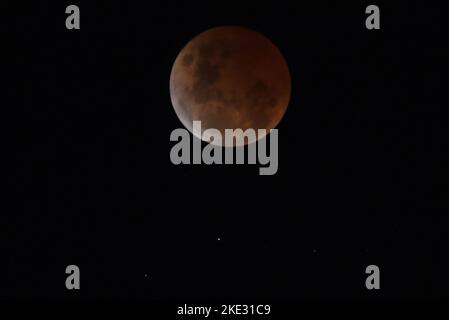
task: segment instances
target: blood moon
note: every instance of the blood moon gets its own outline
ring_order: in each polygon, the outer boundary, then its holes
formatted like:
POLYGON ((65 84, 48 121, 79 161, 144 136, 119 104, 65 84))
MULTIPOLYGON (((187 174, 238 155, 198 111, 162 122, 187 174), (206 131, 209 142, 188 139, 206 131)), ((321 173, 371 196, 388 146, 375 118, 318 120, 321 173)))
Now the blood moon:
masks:
MULTIPOLYGON (((178 55, 171 71, 170 84, 171 101, 178 117, 185 127, 197 137, 201 139, 203 132, 195 132, 192 121, 201 121, 201 130, 218 129, 224 135, 224 129, 264 129, 269 130, 275 128, 281 120, 285 113, 290 99, 291 89, 291 79, 287 63, 279 50, 269 39, 254 31, 240 27, 223 26, 211 29, 200 34, 187 43, 178 55)), ((263 137, 259 136, 253 141, 245 140, 245 144, 252 143, 263 137)), ((223 141, 223 145, 227 146, 227 142, 223 141)))

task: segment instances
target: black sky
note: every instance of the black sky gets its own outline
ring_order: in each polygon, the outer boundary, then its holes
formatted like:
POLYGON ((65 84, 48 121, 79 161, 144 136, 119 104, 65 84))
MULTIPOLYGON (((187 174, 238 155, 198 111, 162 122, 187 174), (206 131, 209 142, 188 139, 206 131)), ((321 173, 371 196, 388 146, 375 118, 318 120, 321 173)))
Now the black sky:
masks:
POLYGON ((31 5, 5 4, 8 16, 3 31, 12 43, 13 55, 6 62, 6 100, 2 104, 9 142, 5 148, 8 193, 1 214, 1 269, 0 298, 34 297, 65 298, 226 298, 447 298, 449 289, 448 147, 449 125, 443 93, 445 53, 444 11, 436 4, 420 1, 399 1, 381 6, 381 31, 369 31, 364 27, 366 2, 297 1, 260 4, 225 2, 194 3, 115 1, 78 2, 81 10, 81 31, 65 30, 65 7, 72 3, 42 1, 31 5), (182 47, 198 33, 219 25, 239 25, 258 31, 271 39, 285 55, 293 78, 291 104, 279 127, 279 172, 271 177, 258 176, 258 166, 173 166, 169 160, 171 130, 182 127, 171 105, 168 86, 171 66, 182 47), (75 294, 65 289, 65 267, 71 263, 81 266, 82 290, 75 294), (365 290, 365 267, 376 263, 382 270, 382 288, 378 293, 365 290))

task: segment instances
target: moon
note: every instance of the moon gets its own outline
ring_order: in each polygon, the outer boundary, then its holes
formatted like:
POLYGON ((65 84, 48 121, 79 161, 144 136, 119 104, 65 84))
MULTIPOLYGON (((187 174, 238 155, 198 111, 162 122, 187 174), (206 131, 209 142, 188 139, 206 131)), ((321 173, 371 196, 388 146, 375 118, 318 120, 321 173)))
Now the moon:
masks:
MULTIPOLYGON (((268 131, 275 128, 284 116, 289 103, 291 91, 291 79, 288 66, 283 56, 279 50, 269 39, 257 32, 241 27, 224 26, 211 29, 200 34, 191 40, 180 52, 175 61, 171 71, 170 82, 170 93, 172 105, 179 119, 185 127, 197 137, 201 139, 204 131, 208 129, 217 129, 224 135, 224 129, 240 129, 244 131, 248 129, 264 129, 268 131), (195 132, 192 121, 201 121, 201 132, 195 132)), ((264 136, 260 135, 253 141, 245 139, 244 144, 251 144, 264 136)), ((229 141, 223 139, 222 145, 228 146, 229 141)))

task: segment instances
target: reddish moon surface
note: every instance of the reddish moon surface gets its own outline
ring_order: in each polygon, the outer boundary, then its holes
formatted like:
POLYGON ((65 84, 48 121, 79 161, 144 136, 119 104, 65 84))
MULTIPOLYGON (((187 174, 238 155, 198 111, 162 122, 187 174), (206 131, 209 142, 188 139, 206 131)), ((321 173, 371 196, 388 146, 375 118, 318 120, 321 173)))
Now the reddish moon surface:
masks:
MULTIPOLYGON (((275 128, 281 120, 285 113, 290 99, 291 89, 291 80, 287 63, 279 50, 269 39, 254 31, 240 27, 216 27, 200 34, 190 41, 180 52, 173 66, 170 79, 170 92, 172 103, 178 117, 185 127, 200 139, 204 130, 213 128, 222 131, 224 144, 224 129, 265 129, 269 130, 275 128), (201 121, 202 132, 194 132, 192 121, 201 121)), ((252 143, 256 141, 245 141, 245 143, 252 143)))

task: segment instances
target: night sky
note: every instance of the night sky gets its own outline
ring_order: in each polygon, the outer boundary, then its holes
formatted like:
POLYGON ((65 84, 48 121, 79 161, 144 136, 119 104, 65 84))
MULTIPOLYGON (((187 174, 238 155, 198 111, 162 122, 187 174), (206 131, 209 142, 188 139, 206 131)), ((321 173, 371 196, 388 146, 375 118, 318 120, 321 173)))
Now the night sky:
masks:
POLYGON ((73 3, 41 1, 25 5, 1 4, 9 17, 1 21, 12 56, 2 62, 8 82, 2 86, 2 119, 7 132, 2 154, 7 161, 5 199, 0 215, 0 298, 105 298, 174 299, 445 298, 449 297, 449 181, 448 158, 449 122, 442 64, 448 61, 443 49, 448 38, 443 28, 447 13, 437 6, 423 1, 397 1, 393 4, 381 4, 381 30, 368 31, 365 24, 367 2, 301 1, 258 3, 210 2, 91 1, 77 2, 81 11, 81 31, 70 31, 65 28, 65 7, 73 3), (236 24, 262 33, 277 45, 289 65, 292 81, 292 93, 289 107, 279 126, 279 172, 273 176, 259 176, 259 165, 175 166, 170 162, 170 132, 182 126, 171 104, 169 88, 170 70, 178 54, 188 41, 208 28, 236 24), (65 289, 65 268, 72 263, 81 268, 81 290, 76 292, 65 289), (365 268, 373 263, 381 269, 381 291, 367 291, 365 268))

